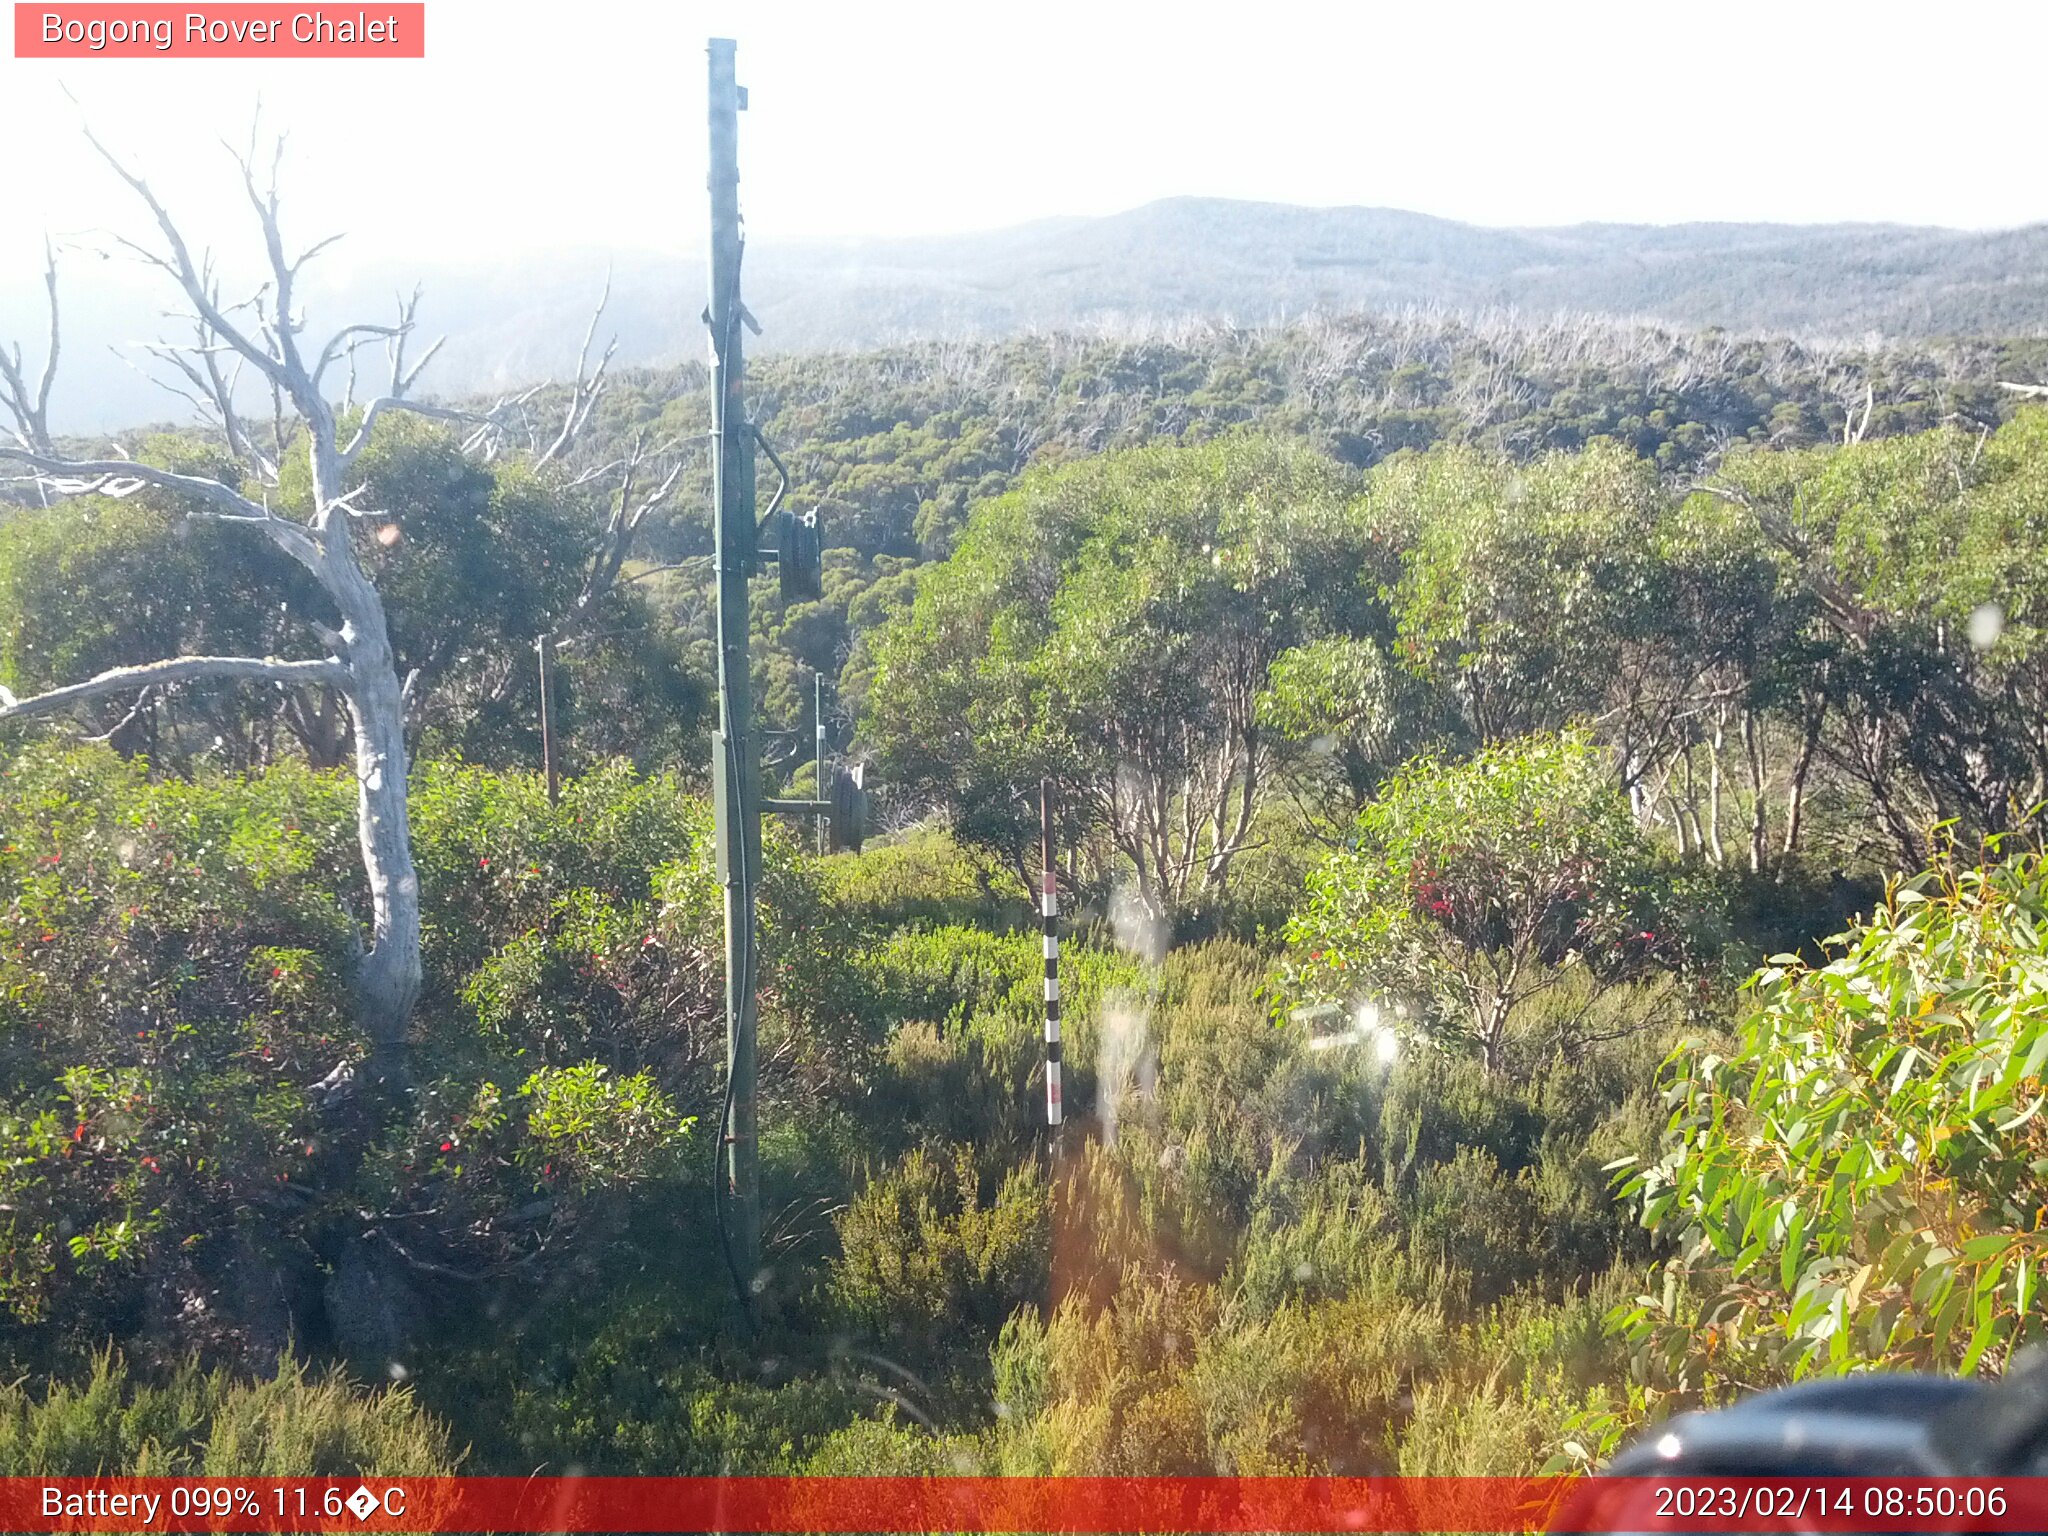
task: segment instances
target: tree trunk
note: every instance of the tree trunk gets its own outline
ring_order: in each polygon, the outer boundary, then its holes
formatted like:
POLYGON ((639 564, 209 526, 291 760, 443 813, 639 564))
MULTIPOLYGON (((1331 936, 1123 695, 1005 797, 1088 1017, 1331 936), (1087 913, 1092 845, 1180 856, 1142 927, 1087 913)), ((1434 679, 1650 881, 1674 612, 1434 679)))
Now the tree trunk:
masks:
POLYGON ((288 701, 285 713, 287 726, 305 753, 309 764, 316 769, 332 769, 340 766, 345 756, 342 735, 342 723, 347 713, 345 703, 332 688, 306 689, 288 701))
POLYGON ((1754 712, 1745 708, 1742 718, 1742 737, 1750 779, 1752 797, 1749 832, 1749 866, 1752 873, 1761 873, 1766 860, 1766 827, 1765 762, 1760 730, 1754 712))
POLYGON ((359 839, 372 902, 372 941, 362 960, 356 983, 357 1020, 384 1067, 402 1071, 408 1029, 422 981, 421 934, 418 882, 410 845, 402 699, 397 681, 387 665, 381 675, 369 668, 349 693, 350 714, 355 727, 359 839))
POLYGON ((1510 1002, 1506 996, 1496 996, 1488 1001, 1482 1026, 1481 1049, 1482 1069, 1489 1076, 1497 1074, 1504 1066, 1503 1055, 1510 1002))
POLYGON ((1248 736, 1244 744, 1241 781, 1241 796, 1232 828, 1225 838, 1221 832, 1228 803, 1230 779, 1226 779, 1224 799, 1218 805, 1217 823, 1219 835, 1204 881, 1204 892, 1222 892, 1227 886, 1231 866, 1237 853, 1243 846, 1252 826, 1260 785, 1259 742, 1255 733, 1248 736))
POLYGON ((1710 742, 1707 841, 1711 861, 1717 868, 1725 864, 1725 853, 1721 830, 1722 786, 1722 751, 1724 739, 1724 711, 1716 709, 1713 735, 1710 742))
POLYGON ((407 1035, 422 981, 420 895, 410 836, 404 700, 381 598, 357 561, 347 516, 336 512, 322 531, 319 577, 343 618, 340 637, 350 677, 345 696, 353 729, 358 798, 358 836, 372 906, 370 943, 357 972, 354 997, 357 1023, 372 1044, 373 1076, 405 1079, 407 1035))
POLYGON ((1786 826, 1779 857, 1778 879, 1782 881, 1795 855, 1802 826, 1805 788, 1824 719, 1824 713, 1812 710, 1808 716, 1799 755, 1795 763, 1786 797, 1786 826))

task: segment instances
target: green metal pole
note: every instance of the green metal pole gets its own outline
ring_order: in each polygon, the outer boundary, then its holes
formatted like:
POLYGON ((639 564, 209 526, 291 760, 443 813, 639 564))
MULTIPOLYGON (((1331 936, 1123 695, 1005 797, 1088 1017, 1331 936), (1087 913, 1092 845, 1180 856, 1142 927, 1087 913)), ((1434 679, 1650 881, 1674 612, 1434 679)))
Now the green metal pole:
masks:
POLYGON ((756 561, 754 442, 743 404, 741 237, 738 201, 737 116, 745 99, 735 80, 735 42, 712 38, 708 48, 711 237, 709 321, 713 356, 715 555, 718 581, 720 727, 714 746, 713 774, 718 862, 725 898, 728 1109, 726 1118, 727 1244, 740 1282, 751 1291, 760 1267, 760 1207, 757 1124, 756 973, 756 904, 762 853, 758 741, 750 704, 748 582, 756 561))
MULTIPOLYGON (((828 802, 830 790, 826 776, 826 725, 824 713, 824 684, 822 671, 814 673, 814 795, 821 802, 828 802)), ((816 850, 821 858, 828 850, 827 815, 820 813, 815 820, 816 850)))
POLYGON ((552 700, 554 645, 552 635, 541 635, 537 641, 541 739, 544 773, 547 795, 551 806, 559 802, 559 768, 556 749, 552 700))

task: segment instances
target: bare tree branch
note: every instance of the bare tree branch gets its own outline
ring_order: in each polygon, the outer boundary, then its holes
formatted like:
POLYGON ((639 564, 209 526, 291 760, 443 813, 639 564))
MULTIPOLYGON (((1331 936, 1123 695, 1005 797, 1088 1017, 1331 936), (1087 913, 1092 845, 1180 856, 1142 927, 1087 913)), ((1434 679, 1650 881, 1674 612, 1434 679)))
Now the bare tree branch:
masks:
POLYGON ((345 686, 349 680, 349 668, 334 658, 298 661, 250 657, 188 656, 108 670, 91 679, 20 700, 0 686, 0 721, 31 718, 61 711, 71 705, 108 694, 201 680, 241 679, 276 682, 283 685, 326 684, 345 686))
POLYGON ((607 387, 606 372, 619 344, 616 335, 609 341, 593 372, 586 374, 591 346, 609 301, 612 278, 609 268, 600 297, 594 310, 578 355, 576 373, 565 408, 561 427, 546 449, 537 454, 536 464, 548 464, 566 455, 587 424, 598 400, 607 387))
POLYGON ((46 236, 44 281, 48 296, 48 344, 44 364, 37 386, 32 391, 27 384, 20 343, 16 343, 11 350, 0 344, 0 403, 14 420, 14 436, 21 447, 46 454, 53 449, 48 429, 48 408, 60 351, 60 327, 57 288, 57 271, 53 247, 46 236))
POLYGON ((657 565, 637 572, 626 578, 623 584, 631 584, 673 571, 686 568, 690 562, 685 561, 657 565))
POLYGON ((82 738, 86 742, 92 744, 107 744, 140 717, 151 701, 154 694, 154 688, 146 685, 137 695, 132 705, 119 722, 103 733, 82 738))
POLYGON ((195 341, 182 345, 159 343, 144 348, 149 354, 181 374, 198 393, 197 397, 160 379, 156 382, 193 402, 218 425, 231 451, 259 482, 275 486, 280 480, 280 461, 285 445, 285 433, 273 399, 273 440, 270 453, 260 449, 237 408, 235 394, 245 359, 231 347, 217 341, 203 316, 189 315, 195 341), (223 355, 234 358, 234 370, 224 374, 219 363, 223 355))
POLYGON ((386 393, 397 398, 407 397, 419 377, 444 344, 447 337, 437 338, 415 364, 408 368, 405 359, 406 343, 416 324, 415 318, 422 291, 417 285, 410 297, 400 300, 401 328, 388 344, 389 382, 386 393))
POLYGON ((89 143, 114 172, 135 191, 151 213, 171 253, 166 257, 124 237, 119 243, 175 278, 198 315, 212 330, 280 387, 286 386, 283 363, 236 326, 218 304, 204 272, 194 262, 186 242, 169 214, 142 177, 131 171, 87 128, 84 133, 89 143))
MULTIPOLYGON (((212 414, 212 404, 204 396, 142 366, 118 348, 110 346, 109 351, 126 366, 146 382, 187 403, 203 418, 212 414)), ((172 349, 149 343, 143 350, 159 357, 190 378, 190 364, 172 349)))
POLYGON ((432 361, 447 341, 445 336, 435 339, 410 369, 403 368, 403 343, 394 349, 393 362, 394 394, 403 396, 408 394, 419 376, 432 361))
POLYGON ((255 525, 287 553, 318 574, 319 553, 314 538, 303 525, 281 517, 218 480, 174 472, 124 459, 96 460, 69 460, 0 445, 0 458, 22 462, 36 471, 36 479, 58 495, 98 494, 120 499, 150 485, 191 495, 207 503, 206 509, 191 509, 187 515, 211 520, 255 525))
POLYGON ((313 368, 313 377, 316 383, 320 382, 333 363, 358 347, 376 340, 389 340, 402 338, 409 327, 403 323, 397 326, 368 323, 356 323, 342 328, 326 344, 313 368))
MULTIPOLYGON (((644 495, 636 497, 639 473, 651 455, 643 436, 636 438, 626 457, 604 468, 620 470, 620 482, 576 603, 572 625, 587 622, 603 595, 619 583, 620 573, 640 529, 648 516, 668 500, 681 476, 686 460, 679 455, 672 459, 661 479, 644 495)), ((590 474, 576 476, 571 487, 587 484, 590 474)))
POLYGON ((485 412, 473 412, 393 395, 382 396, 370 402, 356 431, 347 445, 338 451, 337 464, 344 471, 352 465, 368 442, 376 419, 387 411, 398 410, 425 417, 470 426, 476 429, 463 443, 464 452, 470 452, 481 446, 488 435, 500 433, 505 429, 505 414, 509 405, 523 404, 535 391, 531 390, 509 402, 502 402, 485 412))

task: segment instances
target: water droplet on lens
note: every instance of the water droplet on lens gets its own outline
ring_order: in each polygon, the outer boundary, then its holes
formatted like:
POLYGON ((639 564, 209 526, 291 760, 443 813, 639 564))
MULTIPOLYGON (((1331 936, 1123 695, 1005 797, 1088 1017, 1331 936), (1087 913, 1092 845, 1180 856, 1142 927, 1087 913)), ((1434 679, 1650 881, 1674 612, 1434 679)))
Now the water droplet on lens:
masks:
POLYGON ((1979 651, 1987 650, 1996 644, 2002 635, 2005 617, 2002 607, 1994 602, 1987 602, 1976 608, 1967 620, 1967 634, 1972 646, 1979 651))

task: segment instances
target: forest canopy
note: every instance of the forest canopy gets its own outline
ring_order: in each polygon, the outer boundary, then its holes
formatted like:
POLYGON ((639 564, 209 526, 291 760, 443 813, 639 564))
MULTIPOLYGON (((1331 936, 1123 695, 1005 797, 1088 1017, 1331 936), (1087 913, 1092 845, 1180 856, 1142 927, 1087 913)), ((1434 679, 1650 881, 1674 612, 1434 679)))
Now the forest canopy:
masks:
MULTIPOLYGON (((176 1468, 263 1431, 326 1465, 483 1471, 1520 1472, 1596 1461, 1630 1427, 1758 1385, 1908 1363, 1995 1374, 2039 1326, 2040 803, 2048 797, 2048 417, 1998 385, 2041 361, 2017 341, 1851 351, 1563 322, 1528 329, 1410 314, 1111 341, 1063 336, 765 360, 754 374, 762 428, 827 531, 819 596, 755 585, 755 688, 773 722, 809 741, 820 674, 832 747, 874 769, 881 833, 861 855, 813 853, 802 823, 768 839, 761 968, 766 1269, 736 1299, 712 1192, 724 1083, 719 881, 707 828, 713 662, 700 372, 636 373, 535 395, 524 432, 483 402, 373 420, 354 463, 371 516, 343 517, 290 453, 267 486, 234 433, 134 433, 147 489, 16 499, 0 515, 0 682, 13 702, 175 654, 319 666, 330 597, 290 545, 194 517, 189 475, 271 497, 279 522, 329 528, 388 611, 423 966, 393 1072, 354 993, 378 876, 359 851, 356 683, 323 671, 101 691, 0 726, 0 1357, 41 1384, 0 1394, 0 1471, 58 1470, 50 1444, 176 1468), (1031 900, 1041 784, 1054 806, 1070 1122, 1055 1145, 1043 1122, 1042 953, 1031 900), (1873 1170, 1888 1159, 1969 1194, 1968 1210, 1913 1200, 1873 1170), (549 641, 554 796, 541 765, 540 640, 549 641)), ((804 753, 769 778, 804 794, 804 753)))

